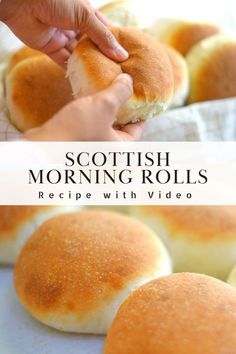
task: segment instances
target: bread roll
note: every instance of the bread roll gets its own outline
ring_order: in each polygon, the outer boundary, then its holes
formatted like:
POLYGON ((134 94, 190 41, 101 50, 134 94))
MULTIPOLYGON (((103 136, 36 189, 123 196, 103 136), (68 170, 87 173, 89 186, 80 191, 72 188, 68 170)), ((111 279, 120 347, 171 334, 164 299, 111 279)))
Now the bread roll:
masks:
POLYGON ((99 8, 99 10, 106 18, 110 20, 113 25, 118 26, 125 26, 138 27, 139 25, 139 19, 137 14, 135 10, 134 2, 133 2, 126 0, 122 0, 120 1, 114 1, 110 2, 103 6, 99 8))
POLYGON ((0 264, 14 264, 19 253, 22 247, 26 241, 32 234, 43 222, 47 220, 51 217, 64 212, 72 209, 67 207, 45 206, 0 206, 0 264))
POLYGON ((181 20, 173 19, 162 19, 156 21, 150 29, 146 30, 151 34, 157 39, 175 48, 180 53, 185 56, 194 45, 204 39, 220 32, 219 27, 215 25, 206 23, 194 23, 181 20))
POLYGON ((150 226, 159 236, 163 240, 169 251, 174 263, 174 270, 177 272, 187 271, 192 272, 203 273, 225 280, 233 266, 236 264, 236 254, 235 250, 236 240, 236 207, 218 206, 162 206, 144 206, 142 207, 134 207, 130 208, 132 214, 150 226))
POLYGON ((145 226, 134 219, 118 214, 105 211, 83 211, 76 213, 71 213, 56 217, 43 224, 28 241, 24 247, 18 259, 15 269, 15 286, 19 300, 28 311, 37 319, 47 325, 62 331, 101 334, 106 333, 119 306, 131 291, 150 280, 165 274, 169 274, 171 270, 170 260, 164 247, 157 237, 145 226))
POLYGON ((174 78, 174 91, 172 101, 170 105, 170 108, 176 108, 184 105, 185 102, 189 94, 189 77, 187 64, 185 58, 173 48, 165 44, 165 48, 169 57, 172 66, 174 78))
POLYGON ((22 61, 33 57, 44 56, 46 57, 46 55, 42 53, 41 52, 30 48, 26 46, 25 46, 21 48, 15 53, 10 57, 7 70, 7 74, 9 74, 12 69, 19 63, 22 61))
POLYGON ((129 53, 129 58, 125 62, 117 63, 106 57, 91 41, 88 37, 84 37, 77 46, 68 63, 68 73, 72 86, 74 95, 79 97, 95 93, 108 87, 118 75, 123 72, 129 74, 134 79, 134 94, 117 115, 117 123, 122 125, 142 119, 148 119, 166 110, 172 98, 174 85, 172 68, 167 54, 162 45, 158 44, 153 38, 139 30, 132 28, 112 28, 112 31, 119 41, 129 53))
POLYGON ((236 267, 235 265, 232 271, 231 271, 229 276, 227 280, 228 284, 236 288, 236 267))
POLYGON ((215 35, 201 42, 192 48, 186 59, 188 64, 190 77, 190 93, 188 103, 192 103, 213 100, 227 98, 236 96, 236 41, 225 37, 221 35, 215 35))
POLYGON ((6 80, 6 100, 11 121, 17 129, 23 132, 29 129, 37 127, 43 124, 62 108, 64 106, 72 100, 72 95, 69 81, 65 78, 65 74, 62 68, 61 68, 46 56, 43 55, 38 57, 34 57, 20 62, 12 69, 6 80))
POLYGON ((134 291, 121 306, 108 334, 105 346, 104 354, 204 354, 236 354, 236 335, 235 331, 236 321, 236 291, 226 284, 213 278, 203 275, 187 273, 181 273, 154 280, 134 291))

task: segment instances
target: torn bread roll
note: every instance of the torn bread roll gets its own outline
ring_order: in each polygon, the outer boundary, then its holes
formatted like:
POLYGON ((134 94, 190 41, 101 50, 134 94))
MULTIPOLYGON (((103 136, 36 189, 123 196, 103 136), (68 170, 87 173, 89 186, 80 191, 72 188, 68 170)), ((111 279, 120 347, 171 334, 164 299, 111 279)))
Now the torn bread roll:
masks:
POLYGON ((132 290, 152 279, 171 273, 171 263, 165 248, 153 232, 137 220, 118 214, 105 211, 83 211, 76 213, 71 213, 56 217, 43 224, 28 241, 21 252, 15 268, 15 286, 19 300, 26 309, 37 319, 47 325, 62 331, 84 333, 105 334, 109 327, 119 306, 132 290))
POLYGON ((130 208, 131 214, 144 222, 154 230, 164 242, 173 260, 174 272, 181 272, 187 271, 192 272, 203 273, 225 280, 233 266, 236 264, 236 254, 235 250, 236 240, 236 207, 232 206, 142 206, 134 207, 130 208))
POLYGON ((219 26, 213 24, 203 23, 197 23, 174 19, 158 19, 149 29, 145 30, 152 35, 157 39, 162 42, 169 45, 174 48, 184 56, 186 56, 189 51, 195 44, 208 37, 216 34, 220 32, 219 26))
POLYGON ((154 280, 134 291, 121 306, 109 331, 105 345, 104 354, 190 354, 235 354, 236 346, 236 336, 235 332, 236 320, 236 291, 231 287, 223 282, 208 276, 188 273, 180 273, 154 280))
POLYGON ((65 212, 74 209, 68 207, 52 206, 0 206, 0 264, 10 265, 14 264, 19 253, 21 249, 26 241, 35 231, 43 222, 54 216, 65 212))
POLYGON ((99 8, 99 12, 101 12, 113 25, 118 26, 139 27, 140 23, 140 21, 136 11, 135 12, 136 8, 134 1, 125 0, 122 0, 118 1, 113 1, 106 4, 99 8))
POLYGON ((236 96, 236 40, 231 39, 221 35, 216 35, 202 41, 197 45, 193 47, 186 58, 188 63, 190 78, 190 94, 188 100, 188 104, 192 103, 206 101, 228 98, 236 96))
POLYGON ((20 131, 25 132, 26 130, 40 126, 48 120, 63 107, 72 100, 72 93, 70 83, 65 77, 65 73, 63 69, 46 56, 42 55, 43 56, 34 57, 21 61, 15 66, 12 69, 6 77, 6 101, 11 122, 20 131))
POLYGON ((164 45, 165 49, 167 52, 170 61, 172 66, 174 79, 174 88, 173 97, 170 106, 170 108, 175 108, 183 106, 185 103, 189 94, 189 78, 188 67, 185 58, 178 52, 173 48, 167 45, 164 45))
POLYGON ((125 61, 121 63, 117 63, 106 57, 92 42, 87 36, 83 37, 77 46, 68 63, 68 76, 72 85, 74 95, 77 97, 93 94, 108 87, 120 73, 127 73, 132 77, 134 82, 134 94, 122 108, 118 113, 116 123, 122 125, 141 120, 145 120, 157 115, 166 110, 172 100, 174 87, 172 67, 168 56, 164 48, 155 39, 139 30, 132 28, 112 28, 111 30, 121 44, 129 53, 129 58, 125 61))

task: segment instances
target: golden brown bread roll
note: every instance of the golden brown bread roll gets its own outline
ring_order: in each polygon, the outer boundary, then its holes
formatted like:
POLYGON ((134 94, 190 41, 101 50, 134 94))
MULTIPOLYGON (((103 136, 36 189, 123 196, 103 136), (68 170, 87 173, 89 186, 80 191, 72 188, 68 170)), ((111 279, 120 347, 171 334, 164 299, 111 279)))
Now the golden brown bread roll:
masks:
POLYGON ((58 214, 63 213, 69 210, 75 209, 75 208, 55 206, 0 206, 0 264, 14 264, 19 253, 25 242, 42 223, 52 217, 58 214))
POLYGON ((220 32, 219 26, 213 24, 203 23, 197 23, 174 19, 162 19, 156 21, 150 29, 146 30, 151 34, 157 39, 175 48, 180 53, 185 56, 193 46, 202 40, 206 38, 216 34, 220 32))
POLYGON ((118 26, 125 26, 138 27, 139 25, 139 19, 135 10, 135 6, 133 2, 126 0, 119 0, 117 1, 113 1, 106 4, 99 8, 99 10, 106 18, 110 20, 113 25, 118 26))
POLYGON ((42 225, 27 242, 21 252, 15 267, 15 285, 18 297, 25 308, 36 318, 47 325, 63 331, 86 333, 106 333, 119 306, 131 291, 147 281, 171 272, 171 264, 167 253, 164 247, 153 232, 137 220, 118 214, 105 211, 82 211, 82 212, 66 214, 51 219, 42 225))
POLYGON ((192 103, 227 98, 236 96, 236 41, 225 37, 221 35, 215 35, 201 42, 192 48, 186 59, 188 64, 190 77, 190 94, 188 99, 188 103, 192 103))
POLYGON ((9 74, 12 69, 19 63, 24 60, 34 57, 43 56, 47 56, 41 52, 30 48, 26 46, 25 46, 21 48, 10 57, 7 70, 7 74, 9 74))
POLYGON ((204 354, 236 354, 236 335, 235 331, 236 321, 236 291, 225 283, 210 277, 203 275, 187 273, 181 273, 154 280, 134 291, 121 306, 109 331, 104 350, 104 354, 204 354))
POLYGON ((43 56, 34 57, 20 62, 14 67, 6 78, 6 100, 11 121, 16 128, 23 132, 29 129, 37 127, 43 124, 62 108, 64 106, 72 100, 72 94, 69 81, 65 77, 65 72, 59 66, 46 56, 42 55, 43 56))
POLYGON ((180 272, 185 271, 203 273, 225 280, 233 266, 236 264, 236 254, 235 250, 236 238, 236 207, 232 206, 143 206, 141 207, 134 207, 130 208, 131 214, 144 222, 148 225, 156 232, 166 245, 172 257, 175 271, 180 272))
POLYGON ((176 108, 184 105, 185 102, 189 94, 189 76, 187 64, 185 58, 178 52, 173 48, 165 44, 165 48, 169 57, 172 66, 174 78, 174 91, 172 101, 170 105, 171 108, 176 108))
POLYGON ((134 94, 119 112, 117 118, 117 123, 121 124, 125 124, 143 119, 144 120, 152 117, 166 110, 172 98, 174 85, 172 68, 167 54, 163 47, 155 39, 139 30, 132 28, 112 28, 112 31, 119 41, 129 53, 129 58, 125 61, 121 63, 117 63, 106 57, 91 41, 88 37, 82 38, 69 60, 68 67, 68 73, 72 86, 74 95, 79 97, 95 93, 108 87, 119 74, 126 73, 132 77, 134 82, 134 94))

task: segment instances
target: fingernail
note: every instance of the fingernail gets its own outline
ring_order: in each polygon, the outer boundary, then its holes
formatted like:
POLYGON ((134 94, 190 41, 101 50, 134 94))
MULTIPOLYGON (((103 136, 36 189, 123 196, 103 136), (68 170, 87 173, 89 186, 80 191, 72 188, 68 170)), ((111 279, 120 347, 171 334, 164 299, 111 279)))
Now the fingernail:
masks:
POLYGON ((127 74, 123 73, 121 74, 116 78, 119 80, 123 80, 128 81, 129 84, 133 84, 133 80, 131 76, 127 74))
POLYGON ((128 52, 121 46, 119 45, 115 50, 116 53, 120 58, 127 59, 129 56, 128 52))

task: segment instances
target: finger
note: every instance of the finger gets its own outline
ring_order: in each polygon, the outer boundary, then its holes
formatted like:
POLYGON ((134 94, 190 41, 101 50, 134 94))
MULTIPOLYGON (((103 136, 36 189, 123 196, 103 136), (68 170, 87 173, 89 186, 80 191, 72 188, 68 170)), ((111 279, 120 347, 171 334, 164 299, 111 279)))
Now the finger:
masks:
POLYGON ((67 62, 71 54, 70 51, 65 48, 63 48, 53 53, 47 55, 65 70, 67 69, 67 62))
POLYGON ((107 18, 98 10, 96 10, 95 13, 96 17, 106 26, 111 26, 112 24, 112 22, 107 18))
POLYGON ((82 32, 78 32, 76 38, 78 42, 82 37, 84 34, 82 32))
POLYGON ((78 33, 78 31, 67 30, 63 30, 63 33, 67 36, 68 40, 72 40, 74 37, 75 39, 78 33))
POLYGON ((90 38, 99 48, 105 55, 116 61, 123 61, 127 59, 128 57, 128 53, 118 42, 115 37, 112 33, 97 17, 94 13, 91 13, 90 18, 89 24, 85 30, 84 32, 90 37, 90 38))
POLYGON ((120 74, 114 81, 110 87, 94 96, 96 100, 97 99, 102 107, 102 109, 108 118, 114 120, 114 118, 120 109, 128 100, 132 96, 133 92, 133 83, 132 79, 129 75, 125 74, 120 74))
POLYGON ((59 51, 60 49, 65 47, 65 46, 68 41, 68 36, 64 32, 59 30, 55 30, 52 34, 50 39, 44 46, 39 49, 46 54, 50 55, 55 52, 59 51))
POLYGON ((74 38, 70 40, 66 43, 65 48, 71 53, 73 52, 78 43, 78 42, 77 38, 74 38))
POLYGON ((132 124, 129 124, 120 129, 120 131, 129 135, 130 139, 135 141, 140 140, 143 134, 145 127, 145 122, 143 121, 140 122, 132 124))

